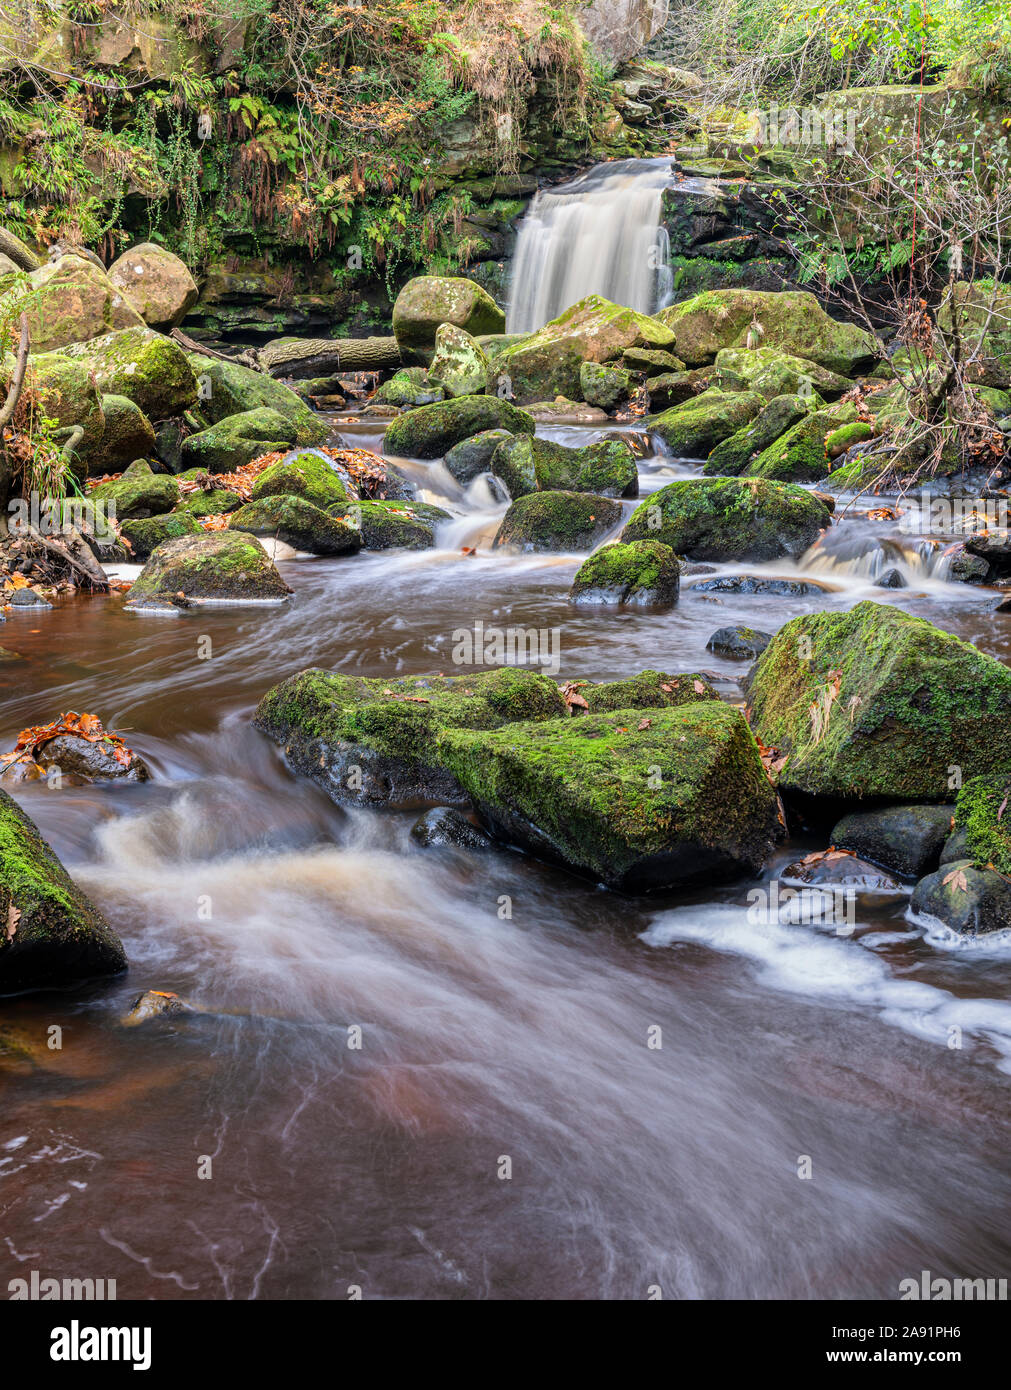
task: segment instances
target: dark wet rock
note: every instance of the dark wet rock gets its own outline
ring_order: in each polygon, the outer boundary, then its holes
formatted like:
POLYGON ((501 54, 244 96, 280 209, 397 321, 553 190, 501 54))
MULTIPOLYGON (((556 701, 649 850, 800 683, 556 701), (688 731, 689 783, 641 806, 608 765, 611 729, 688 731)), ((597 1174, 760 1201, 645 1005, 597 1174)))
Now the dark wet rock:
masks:
POLYGON ((120 973, 126 966, 124 947, 99 911, 76 885, 34 824, 9 795, 0 790, 0 919, 5 925, 0 934, 0 994, 57 986, 92 977, 120 973))
POLYGON ((6 600, 12 608, 43 608, 48 609, 53 606, 44 598, 30 587, 26 587, 18 590, 11 594, 6 600))
POLYGON ((939 864, 941 865, 960 860, 971 859, 972 855, 969 848, 968 834, 965 828, 954 829, 945 842, 940 855, 939 864))
POLYGON ((191 1005, 175 993, 155 990, 148 990, 138 996, 127 1013, 121 1017, 120 1022, 123 1027, 137 1027, 157 1019, 176 1018, 195 1012, 191 1005))
POLYGON ((707 643, 707 648, 724 657, 753 660, 768 644, 772 639, 772 635, 744 625, 739 625, 722 628, 713 633, 707 643))
POLYGON ((229 529, 222 531, 169 540, 158 546, 131 588, 126 605, 128 609, 173 607, 180 596, 188 603, 249 601, 266 602, 287 598, 292 593, 257 539, 250 535, 229 529))
POLYGON ((493 548, 514 548, 529 552, 536 551, 557 552, 589 550, 599 543, 621 520, 622 509, 619 501, 583 493, 564 491, 545 491, 529 494, 512 502, 494 538, 493 548))
POLYGON ((482 473, 489 470, 492 456, 499 444, 514 437, 506 429, 493 429, 481 432, 453 446, 447 453, 444 460, 446 468, 457 482, 465 486, 482 473))
POLYGON ((1011 928, 1011 885, 1005 877, 993 870, 976 867, 970 858, 946 863, 917 883, 910 905, 914 913, 935 918, 954 931, 967 936, 981 935, 1011 928))
POLYGON ((570 602, 582 605, 626 605, 665 607, 674 604, 678 598, 680 575, 679 559, 670 548, 656 541, 639 541, 626 544, 612 543, 599 548, 582 564, 575 577, 569 593, 570 602))
POLYGON ((1011 772, 1011 742, 1005 737, 1011 715, 1011 670, 971 645, 894 606, 865 601, 845 613, 823 612, 801 616, 782 627, 756 662, 748 687, 752 726, 762 742, 785 759, 777 775, 780 788, 789 793, 846 800, 947 801, 951 765, 960 766, 963 778, 991 772, 1011 772))
POLYGON ((112 780, 130 782, 147 781, 150 775, 144 761, 135 753, 128 764, 124 765, 115 756, 113 743, 103 741, 91 741, 79 736, 64 734, 51 739, 37 751, 36 760, 43 768, 58 767, 62 775, 85 782, 107 781, 112 780))
POLYGON ((953 807, 946 805, 912 804, 849 814, 841 819, 831 832, 831 841, 836 848, 849 850, 904 877, 920 878, 938 865, 942 849, 951 831, 953 807))
POLYGON ((424 813, 411 828, 411 837, 425 847, 449 846, 474 850, 484 849, 492 846, 492 841, 486 832, 476 826, 459 811, 451 807, 436 807, 424 813))
POLYGON ((950 561, 949 577, 953 580, 971 584, 986 584, 991 572, 991 563, 981 555, 972 553, 963 545, 950 561))
POLYGON ((887 589, 899 589, 907 587, 907 581, 897 568, 892 567, 887 570, 878 577, 875 581, 875 586, 887 589))
POLYGON ((721 576, 716 578, 703 580, 691 586, 692 592, 723 592, 753 595, 769 595, 798 597, 825 593, 823 585, 812 582, 751 576, 721 576))
POLYGON ((901 894, 904 890, 899 882, 875 864, 862 859, 851 853, 836 851, 827 851, 808 856, 803 860, 792 863, 781 871, 780 878, 784 883, 812 886, 834 887, 859 891, 901 894))
POLYGON ((666 485, 640 503, 623 530, 621 540, 657 539, 688 559, 704 561, 766 560, 803 555, 832 520, 825 506, 800 487, 761 479, 708 478, 679 480, 666 485))
POLYGON ((271 494, 241 507, 229 517, 229 529, 280 540, 300 551, 318 555, 330 556, 354 554, 361 549, 362 539, 358 530, 352 525, 331 515, 299 496, 288 496, 271 494))

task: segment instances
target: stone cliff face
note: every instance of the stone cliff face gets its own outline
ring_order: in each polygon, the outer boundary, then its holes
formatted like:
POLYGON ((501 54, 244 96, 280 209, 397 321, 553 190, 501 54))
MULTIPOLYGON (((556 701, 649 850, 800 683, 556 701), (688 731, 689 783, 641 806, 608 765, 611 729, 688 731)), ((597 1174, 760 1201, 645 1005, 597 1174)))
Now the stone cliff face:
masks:
POLYGON ((609 61, 618 62, 634 55, 665 26, 669 11, 669 0, 592 0, 586 9, 581 12, 580 21, 584 32, 599 55, 609 61))

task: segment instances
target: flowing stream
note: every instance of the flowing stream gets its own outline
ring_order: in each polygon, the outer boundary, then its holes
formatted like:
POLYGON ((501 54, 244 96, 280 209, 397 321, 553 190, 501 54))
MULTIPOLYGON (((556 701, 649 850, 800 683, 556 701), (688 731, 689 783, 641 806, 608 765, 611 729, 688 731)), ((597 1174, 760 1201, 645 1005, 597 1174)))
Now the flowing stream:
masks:
POLYGON ((513 265, 507 321, 508 333, 534 332, 588 294, 596 294, 647 314, 665 306, 672 289, 668 235, 662 223, 662 192, 671 182, 671 159, 618 160, 594 167, 570 183, 539 192, 521 223, 513 265))
MULTIPOLYGON (((110 985, 5 1001, 0 1020, 32 1056, 0 1055, 0 1270, 117 1279, 120 1298, 347 1298, 350 1287, 380 1298, 644 1298, 658 1284, 666 1297, 895 1297, 904 1276, 1008 1276, 1011 958, 1007 939, 960 944, 907 919, 904 897, 862 896, 852 937, 782 919, 748 920, 748 882, 684 897, 625 899, 515 853, 419 849, 408 835, 414 816, 342 810, 287 771, 278 750, 251 729, 250 712, 266 688, 310 663, 375 677, 451 669, 453 632, 479 621, 560 629, 563 678, 617 678, 646 668, 713 671, 726 698, 739 700, 740 665, 705 650, 713 629, 742 621, 772 632, 797 613, 870 599, 898 604, 1011 660, 1009 618, 986 611, 991 594, 955 583, 893 524, 847 515, 801 563, 718 568, 824 584, 815 594, 769 596, 684 590, 673 611, 584 611, 565 599, 580 556, 508 557, 486 548, 502 511, 480 479, 464 494, 438 463, 409 465, 424 494, 454 511, 437 551, 280 562, 296 596, 283 609, 221 608, 162 618, 125 613, 120 597, 62 600, 51 612, 11 614, 0 641, 22 659, 3 663, 2 748, 23 728, 70 709, 95 711, 149 761, 154 778, 141 786, 18 789, 19 799, 124 938, 132 969, 110 985), (202 1013, 127 1030, 118 1020, 145 988, 178 991, 202 1013), (907 589, 874 588, 879 555, 908 574, 907 589)), ((640 463, 644 493, 698 466, 655 455, 640 463)), ((378 447, 378 426, 340 425, 349 442, 378 447)), ((817 844, 792 842, 766 870, 765 880, 817 844)), ((544 431, 574 444, 598 437, 586 426, 544 431)))

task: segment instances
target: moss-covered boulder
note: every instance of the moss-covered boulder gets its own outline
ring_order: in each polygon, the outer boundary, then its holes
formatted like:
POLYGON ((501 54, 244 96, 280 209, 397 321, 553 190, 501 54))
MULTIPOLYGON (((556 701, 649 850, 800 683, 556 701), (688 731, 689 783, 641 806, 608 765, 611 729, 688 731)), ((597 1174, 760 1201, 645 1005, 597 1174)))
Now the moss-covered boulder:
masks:
POLYGON ((844 613, 820 612, 795 619, 782 628, 756 663, 748 692, 752 725, 761 741, 786 760, 777 776, 782 789, 807 796, 857 800, 940 801, 948 800, 953 777, 1011 772, 1011 745, 1005 735, 1011 713, 1011 670, 971 645, 898 608, 867 601, 844 613))
POLYGON ((632 347, 624 350, 621 359, 623 366, 633 372, 643 372, 649 375, 683 372, 686 364, 670 352, 660 349, 655 349, 632 347))
POLYGON ((431 382, 425 367, 407 367, 399 370, 374 393, 370 403, 386 406, 393 406, 399 409, 412 408, 435 403, 444 400, 447 394, 442 387, 431 382))
POLYGON ((103 468, 101 444, 106 427, 101 395, 85 363, 73 360, 58 352, 31 354, 25 384, 38 392, 42 413, 55 422, 54 434, 59 443, 67 442, 78 425, 84 431, 74 452, 88 461, 90 471, 103 473, 116 470, 103 468))
POLYGON ((623 440, 602 440, 590 445, 574 448, 531 435, 523 435, 505 440, 495 449, 489 468, 503 483, 513 499, 538 491, 558 490, 588 492, 614 497, 634 497, 638 495, 638 473, 635 456, 629 444, 623 440))
POLYGON ((728 390, 743 389, 743 382, 727 374, 725 385, 724 375, 713 365, 701 368, 666 372, 647 378, 646 386, 650 411, 659 413, 691 401, 707 389, 728 390))
POLYGON ((100 393, 126 396, 153 422, 181 415, 195 405, 198 393, 197 382, 183 349, 172 339, 145 327, 135 327, 97 337, 87 342, 74 343, 61 350, 65 355, 84 364, 92 374, 100 393))
POLYGON ((547 491, 534 493, 520 498, 511 504, 494 538, 493 548, 512 548, 527 552, 556 552, 589 550, 599 543, 620 521, 622 510, 620 502, 602 497, 568 491, 547 491))
POLYGON ((868 332, 854 325, 835 321, 824 311, 813 294, 801 291, 765 292, 748 289, 711 290, 662 311, 655 317, 674 332, 673 350, 690 366, 700 366, 715 359, 721 348, 746 348, 749 338, 767 348, 777 348, 819 364, 843 376, 852 377, 872 367, 882 354, 879 344, 868 332))
POLYGON ((1008 807, 1011 803, 1011 775, 989 775, 969 778, 959 790, 954 810, 954 832, 961 832, 964 857, 971 858, 979 867, 991 867, 1004 875, 1011 875, 1011 819, 1008 815, 1008 807))
POLYGON ((1001 873, 975 865, 971 859, 949 861, 916 884, 910 904, 913 913, 935 919, 951 930, 966 936, 978 936, 1011 928, 1011 882, 1001 873))
POLYGON ((815 362, 797 356, 775 347, 762 346, 755 348, 723 348, 716 354, 715 365, 719 371, 733 373, 742 379, 750 390, 756 391, 768 401, 780 395, 817 394, 825 400, 835 400, 853 387, 852 381, 815 362))
POLYGON ((216 488, 202 488, 196 491, 183 495, 175 508, 175 512, 186 512, 194 518, 200 518, 231 513, 244 504, 240 495, 228 489, 216 488))
POLYGON ((505 315, 486 291, 475 282, 463 277, 423 276, 412 278, 401 290, 393 307, 392 322, 394 334, 401 348, 409 350, 429 349, 434 345, 438 328, 443 324, 451 324, 474 336, 503 333, 505 329, 505 315))
POLYGON ((346 521, 330 515, 301 496, 272 494, 242 506, 229 516, 229 529, 277 539, 307 553, 328 556, 354 554, 362 547, 361 533, 346 521))
POLYGON ((482 819, 498 837, 622 891, 641 892, 723 880, 760 871, 778 838, 777 802, 754 741, 740 712, 719 701, 703 701, 674 707, 651 709, 646 717, 639 708, 587 714, 577 719, 514 724, 492 731, 453 730, 441 733, 438 748, 442 761, 471 798, 482 819))
POLYGON ((724 392, 714 387, 689 400, 647 420, 647 426, 653 434, 660 438, 675 457, 704 459, 723 440, 734 434, 758 415, 766 403, 763 397, 754 392, 724 392))
POLYGON ((710 700, 718 700, 719 696, 706 677, 697 672, 672 674, 647 668, 631 677, 603 683, 578 682, 578 692, 586 702, 588 713, 597 714, 619 710, 668 708, 710 700))
POLYGON ((861 419, 851 419, 846 423, 838 425, 827 433, 824 442, 824 450, 831 463, 857 445, 866 442, 875 437, 876 429, 874 424, 861 419))
POLYGON ((238 363, 209 358, 201 354, 191 353, 186 356, 199 384, 201 414, 214 425, 227 417, 262 408, 270 409, 285 417, 295 429, 295 442, 300 446, 310 446, 324 443, 330 434, 328 425, 290 389, 265 373, 252 370, 238 363))
POLYGON ((493 429, 483 431, 455 445, 446 453, 444 461, 446 468, 458 483, 464 487, 482 473, 489 470, 492 457, 500 443, 515 437, 506 429, 493 429))
POLYGON ((843 817, 833 828, 830 838, 832 845, 838 849, 851 851, 862 858, 907 878, 918 878, 937 867, 941 853, 951 832, 952 806, 921 803, 854 812, 843 817))
POLYGON ((609 364, 584 360, 580 367, 580 393, 583 401, 611 412, 629 398, 633 385, 632 375, 629 370, 609 364))
POLYGON ((827 437, 840 427, 857 422, 857 409, 852 404, 814 411, 806 415, 777 440, 765 448, 756 460, 749 462, 745 471, 747 475, 791 482, 813 482, 825 477, 830 467, 826 446, 827 437))
POLYGON ((370 501, 362 500, 342 509, 330 508, 334 513, 343 515, 348 523, 360 532, 362 546, 369 550, 382 550, 398 548, 415 549, 428 549, 435 545, 437 524, 451 520, 450 514, 437 506, 404 500, 370 501))
POLYGON ((172 610, 180 599, 187 605, 217 602, 275 602, 286 598, 292 593, 256 537, 229 529, 165 541, 156 548, 130 590, 126 608, 172 610))
POLYGON ((569 592, 570 602, 582 605, 621 605, 667 607, 676 602, 679 594, 680 570, 678 559, 673 550, 660 542, 645 540, 626 544, 614 543, 603 546, 584 561, 577 573, 569 592))
POLYGON ((296 442, 296 428, 288 419, 272 409, 262 407, 228 417, 186 438, 182 445, 182 459, 187 468, 198 467, 213 473, 226 473, 242 467, 264 454, 288 450, 296 442))
POLYGON ((153 426, 137 405, 126 397, 112 394, 102 396, 102 406, 105 422, 100 448, 95 451, 98 463, 103 473, 116 473, 135 460, 154 456, 156 442, 153 426))
POLYGON ((200 534, 201 530, 196 518, 189 511, 174 511, 167 514, 141 519, 127 519, 122 522, 120 528, 122 536, 130 543, 132 560, 146 560, 157 546, 166 540, 183 536, 200 534))
POLYGON ((0 933, 0 994, 60 986, 92 977, 114 975, 125 969, 127 961, 122 944, 99 911, 77 887, 49 845, 42 838, 35 824, 7 793, 0 790, 0 917, 5 927, 0 933))
POLYGON ((747 470, 750 463, 798 422, 804 419, 808 412, 808 400, 798 395, 782 395, 773 398, 750 422, 716 446, 705 461, 703 471, 706 475, 739 476, 747 470))
POLYGON ((533 402, 561 395, 571 399, 580 399, 580 371, 584 361, 603 363, 619 358, 628 347, 665 348, 673 342, 674 332, 655 319, 614 303, 598 295, 591 295, 578 302, 538 331, 505 348, 496 355, 493 365, 496 381, 505 380, 515 399, 521 402, 533 402))
POLYGON ((275 495, 292 495, 301 497, 318 508, 325 509, 335 504, 347 505, 354 497, 354 493, 340 473, 318 454, 306 452, 269 466, 258 477, 251 494, 253 501, 275 495))
POLYGON ((115 331, 144 326, 142 317, 126 296, 110 280, 103 268, 75 255, 67 254, 40 266, 28 274, 31 291, 27 300, 23 289, 16 283, 0 301, 0 312, 16 316, 23 302, 28 315, 32 351, 43 353, 92 340, 115 331))
POLYGON ((535 423, 530 415, 496 396, 468 396, 411 410, 390 423, 383 440, 383 450, 387 455, 426 459, 444 456, 454 445, 477 434, 494 429, 504 429, 515 435, 535 433, 535 423))
POLYGON ((714 478, 678 480, 658 490, 638 506, 622 532, 622 541, 656 539, 669 546, 678 554, 697 561, 760 560, 802 555, 830 523, 831 516, 824 502, 799 487, 757 479, 714 478))
POLYGON ((171 511, 179 500, 179 487, 175 479, 168 475, 154 474, 146 460, 134 460, 119 478, 98 485, 89 492, 89 500, 114 507, 115 518, 121 520, 159 516, 171 511))
POLYGON ((316 669, 305 670, 266 693, 255 712, 253 724, 282 747, 292 768, 315 781, 336 801, 394 805, 466 804, 467 797, 440 758, 436 740, 443 731, 458 728, 487 731, 511 722, 556 719, 566 715, 566 706, 553 680, 526 670, 507 667, 465 675, 370 680, 316 669))
POLYGON ((198 288, 184 262, 177 256, 158 244, 148 242, 138 244, 121 254, 109 267, 108 276, 112 284, 125 293, 149 327, 167 333, 177 326, 196 303, 199 296, 198 288))
POLYGON ((446 397, 452 398, 483 393, 487 389, 489 378, 489 362, 483 350, 471 334, 451 323, 442 323, 436 331, 434 354, 428 368, 428 379, 442 389, 446 397))

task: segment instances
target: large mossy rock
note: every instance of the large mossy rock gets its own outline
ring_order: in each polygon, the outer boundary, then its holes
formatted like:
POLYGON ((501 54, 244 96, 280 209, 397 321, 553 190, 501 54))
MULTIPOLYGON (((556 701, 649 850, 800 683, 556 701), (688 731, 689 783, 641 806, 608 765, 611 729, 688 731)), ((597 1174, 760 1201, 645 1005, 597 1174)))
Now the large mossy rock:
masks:
POLYGON ((663 441, 670 453, 677 457, 705 459, 717 445, 749 423, 767 404, 761 395, 752 391, 726 392, 711 387, 700 394, 647 420, 648 429, 663 441))
POLYGON ((330 515, 301 496, 271 494, 241 507, 229 516, 229 527, 235 531, 246 532, 256 536, 276 538, 300 551, 318 555, 330 556, 354 554, 362 547, 362 537, 357 529, 345 521, 330 515))
POLYGON ((560 396, 575 400, 581 399, 580 375, 583 362, 603 363, 620 358, 627 347, 664 348, 674 341, 674 333, 656 319, 616 304, 598 295, 591 295, 578 302, 541 329, 506 347, 495 356, 492 369, 497 380, 507 378, 513 397, 523 404, 560 396))
POLYGON ((1011 884, 1006 876, 991 869, 974 864, 971 859, 949 861, 919 881, 914 890, 910 904, 913 913, 934 918, 953 931, 966 936, 978 936, 1011 928, 1011 884))
POLYGON ((530 552, 586 551, 593 548, 611 531, 621 518, 622 510, 620 502, 594 495, 567 491, 534 492, 511 503, 494 538, 493 548, 507 548, 530 552))
POLYGON ((166 541, 157 547, 129 591, 126 608, 172 609, 180 595, 187 602, 270 602, 285 599, 292 592, 256 538, 232 529, 166 541))
POLYGON ((748 389, 758 392, 767 400, 783 395, 802 393, 816 394, 826 400, 837 399, 853 386, 851 381, 816 362, 799 357, 778 348, 763 346, 755 348, 723 348, 716 354, 715 365, 720 372, 731 372, 746 382, 748 389))
POLYGON ((760 326, 760 344, 766 348, 777 348, 819 364, 847 378, 871 367, 881 356, 881 347, 869 333, 859 327, 832 319, 821 307, 814 295, 803 291, 767 292, 745 289, 711 290, 660 312, 656 317, 674 332, 674 350, 691 368, 713 362, 722 348, 745 348, 754 322, 760 326))
POLYGON ((143 519, 128 519, 121 522, 121 534, 130 543, 132 560, 146 560, 163 541, 185 536, 202 534, 200 526, 192 513, 186 510, 176 511, 143 519))
POLYGON ((154 517, 170 512, 179 500, 179 485, 173 477, 153 473, 146 460, 134 460, 119 478, 98 485, 89 492, 89 500, 114 505, 117 520, 154 517))
POLYGON ((383 442, 384 453, 394 456, 427 459, 444 456, 454 445, 477 434, 494 429, 504 429, 515 435, 535 433, 535 422, 529 414, 494 396, 468 396, 413 409, 393 421, 386 430, 383 442))
POLYGON ((436 740, 443 731, 459 728, 488 731, 510 722, 556 719, 566 715, 566 706, 555 683, 543 675, 508 667, 465 675, 371 680, 314 669, 304 670, 265 694, 254 715, 254 725, 283 747, 291 767, 318 783, 335 801, 408 805, 424 803, 466 804, 467 797, 440 758, 436 740))
POLYGON ((382 550, 400 548, 420 550, 434 547, 436 540, 435 527, 442 522, 452 520, 449 513, 434 505, 401 500, 385 501, 363 501, 352 503, 346 511, 347 522, 359 530, 362 544, 367 550, 382 550))
POLYGON ((195 518, 200 518, 231 513, 244 504, 240 495, 228 489, 220 488, 200 488, 199 490, 183 495, 174 511, 179 512, 185 511, 195 518))
POLYGON ((166 333, 178 325, 197 301, 199 294, 197 285, 185 264, 180 258, 157 244, 148 242, 136 245, 120 255, 108 269, 110 282, 124 292, 149 327, 166 333))
POLYGON ((285 417, 295 428, 295 442, 302 447, 324 443, 329 435, 328 425, 289 388, 265 373, 255 371, 240 364, 211 358, 190 352, 186 357, 199 383, 201 412, 210 423, 215 424, 230 416, 262 408, 270 409, 285 417))
POLYGON ((630 396, 633 382, 631 372, 625 368, 603 363, 584 361, 580 368, 580 393, 583 401, 609 411, 613 411, 630 396))
POLYGON ((781 789, 803 795, 851 800, 945 801, 956 769, 963 779, 989 773, 1011 773, 1011 744, 1005 735, 1011 713, 1011 670, 971 645, 900 609, 864 601, 847 613, 818 612, 795 619, 782 628, 759 659, 751 675, 748 694, 752 726, 762 742, 786 760, 777 776, 781 789))
POLYGON ((659 540, 680 555, 698 561, 771 560, 785 556, 800 557, 814 542, 832 518, 824 502, 799 487, 756 479, 715 478, 678 480, 658 490, 638 506, 621 534, 622 541, 659 540))
MULTIPOLYGON (((27 275, 33 291, 25 304, 28 315, 32 351, 42 353, 91 340, 115 331, 144 325, 142 317, 127 297, 111 281, 103 269, 76 255, 67 254, 44 264, 27 275)), ((23 297, 22 291, 15 287, 4 300, 0 300, 0 309, 12 313, 23 297)))
POLYGON ((1007 814, 1011 801, 1011 774, 974 777, 969 778, 958 792, 954 815, 954 831, 959 834, 966 858, 970 856, 979 867, 989 866, 1006 875, 1011 875, 1011 817, 1007 814))
POLYGON ((451 324, 474 336, 504 333, 506 316, 486 291, 475 282, 463 277, 422 276, 411 279, 400 292, 394 305, 392 319, 394 335, 403 350, 429 349, 434 345, 438 328, 443 324, 451 324))
MULTIPOLYGON (((153 426, 137 405, 126 397, 112 394, 102 396, 102 406, 105 422, 100 448, 96 450, 96 462, 103 473, 115 473, 136 460, 149 458, 154 455, 156 442, 153 426)), ((100 471, 97 466, 90 471, 100 471)))
POLYGON ((228 417, 186 438, 182 445, 182 460, 187 470, 194 467, 206 469, 209 473, 228 473, 242 467, 264 454, 286 451, 296 442, 296 429, 292 422, 271 408, 262 407, 228 417))
POLYGON ((667 607, 676 602, 679 594, 680 570, 678 558, 671 548, 659 542, 645 540, 626 544, 614 543, 603 546, 585 560, 576 574, 569 592, 570 601, 578 605, 622 605, 667 607))
POLYGON ((595 493, 602 496, 631 498, 638 495, 638 472, 634 452, 625 440, 602 440, 590 445, 574 448, 529 434, 506 439, 496 448, 490 463, 490 471, 501 480, 513 500, 536 491, 560 490, 595 493))
POLYGON ((428 380, 441 388, 447 398, 452 398, 483 393, 487 387, 489 379, 489 363, 484 351, 471 334, 452 323, 442 323, 436 331, 434 354, 428 368, 428 380))
POLYGON ((749 462, 745 470, 746 475, 792 482, 814 482, 826 477, 830 468, 826 441, 837 429, 858 422, 858 412, 854 405, 844 405, 811 412, 788 429, 779 439, 768 445, 756 459, 749 462))
POLYGON ((86 365, 57 352, 31 354, 26 380, 28 387, 38 390, 43 414, 56 422, 54 432, 61 443, 78 425, 84 430, 76 452, 92 463, 92 471, 116 471, 100 468, 105 421, 101 395, 86 365))
POLYGON ((82 362, 92 373, 101 393, 124 396, 133 401, 151 421, 156 422, 183 414, 197 402, 197 382, 183 349, 172 339, 142 326, 128 328, 83 342, 76 342, 63 349, 64 355, 82 362))
POLYGON ((7 793, 0 789, 0 919, 5 927, 0 933, 0 995, 67 984, 93 977, 117 974, 126 968, 126 956, 122 944, 99 911, 74 883, 49 845, 43 840, 35 824, 7 793))
POLYGON ((258 476, 251 495, 253 501, 276 495, 292 495, 301 497, 318 508, 325 509, 336 504, 347 505, 355 495, 341 475, 321 455, 307 452, 269 466, 258 476))
POLYGON ((414 366, 400 369, 378 388, 370 400, 370 404, 393 406, 399 409, 412 408, 439 402, 445 399, 447 394, 441 385, 435 385, 429 379, 427 370, 423 367, 414 366))
POLYGON ((763 767, 759 751, 740 712, 718 701, 706 701, 651 710, 647 719, 639 708, 587 714, 576 719, 514 724, 494 731, 445 731, 439 739, 439 756, 472 800, 481 817, 498 837, 625 892, 640 892, 722 880, 761 871, 778 837, 777 800, 763 767))
POLYGON ((750 422, 718 444, 708 456, 703 466, 703 472, 707 475, 738 476, 747 471, 750 463, 798 422, 805 418, 809 408, 807 399, 798 395, 781 395, 773 398, 750 422))
POLYGON ((483 431, 453 446, 447 453, 444 460, 446 468, 454 479, 462 486, 466 486, 482 473, 489 470, 492 458, 499 444, 514 437, 507 429, 494 429, 483 431))

